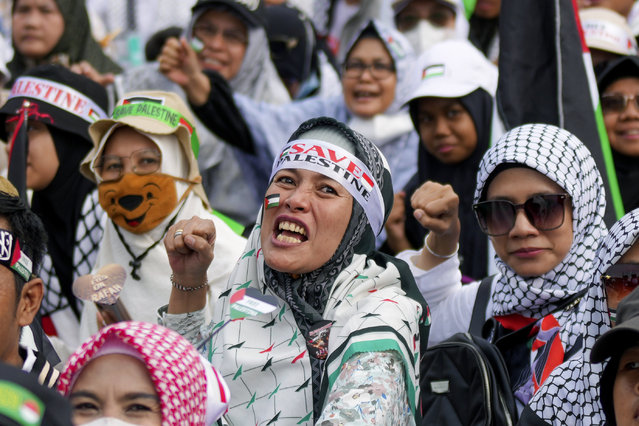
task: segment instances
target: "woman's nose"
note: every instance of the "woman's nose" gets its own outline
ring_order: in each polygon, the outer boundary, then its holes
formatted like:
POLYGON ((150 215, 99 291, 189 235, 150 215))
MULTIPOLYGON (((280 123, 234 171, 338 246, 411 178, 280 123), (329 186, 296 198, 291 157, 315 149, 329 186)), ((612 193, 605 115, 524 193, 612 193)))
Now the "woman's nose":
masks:
POLYGON ((309 191, 302 188, 296 188, 288 197, 286 200, 286 204, 289 209, 299 211, 307 211, 310 205, 309 202, 309 191))
POLYGON ((537 234, 539 232, 536 227, 532 224, 526 215, 523 209, 519 209, 516 213, 514 225, 509 234, 509 236, 514 237, 524 237, 537 234))
POLYGON ((442 117, 437 117, 433 120, 435 120, 435 129, 436 135, 447 135, 450 133, 450 129, 448 125, 448 123, 446 119, 442 117))
POLYGON ((215 50, 219 50, 225 48, 226 46, 226 42, 223 35, 223 30, 219 30, 209 38, 207 42, 208 47, 215 50))

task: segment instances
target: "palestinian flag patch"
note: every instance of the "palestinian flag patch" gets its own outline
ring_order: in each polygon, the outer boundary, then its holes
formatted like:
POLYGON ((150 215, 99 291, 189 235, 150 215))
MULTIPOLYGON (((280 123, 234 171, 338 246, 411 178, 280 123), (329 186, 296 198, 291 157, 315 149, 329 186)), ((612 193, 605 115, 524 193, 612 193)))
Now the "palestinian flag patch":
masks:
POLYGON ((435 65, 431 65, 423 69, 422 74, 422 80, 433 77, 438 76, 443 76, 445 72, 445 66, 442 64, 437 64, 435 65))
POLYGON ((265 209, 268 209, 274 207, 279 206, 280 199, 280 195, 278 194, 272 194, 267 196, 266 195, 264 203, 265 205, 265 209))

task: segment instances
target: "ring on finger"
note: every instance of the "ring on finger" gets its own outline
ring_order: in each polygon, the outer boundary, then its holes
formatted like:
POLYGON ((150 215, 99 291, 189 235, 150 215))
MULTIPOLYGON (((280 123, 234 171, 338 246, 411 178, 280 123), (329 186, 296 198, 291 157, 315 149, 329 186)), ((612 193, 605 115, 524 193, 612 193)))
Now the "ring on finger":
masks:
POLYGON ((178 238, 176 237, 183 235, 184 231, 183 229, 177 229, 174 234, 174 238, 178 238))

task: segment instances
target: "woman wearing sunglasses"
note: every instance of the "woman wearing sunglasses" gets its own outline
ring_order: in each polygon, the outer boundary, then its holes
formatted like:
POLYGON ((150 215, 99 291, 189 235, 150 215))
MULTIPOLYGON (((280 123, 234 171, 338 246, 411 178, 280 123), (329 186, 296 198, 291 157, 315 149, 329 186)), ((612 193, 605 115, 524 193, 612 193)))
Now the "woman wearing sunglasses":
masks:
MULTIPOLYGON (((562 303, 575 297, 590 281, 592 264, 599 241, 607 233, 603 220, 605 201, 601 178, 590 153, 575 136, 566 131, 550 125, 530 124, 512 129, 487 151, 480 164, 474 199, 474 207, 480 227, 489 237, 496 254, 495 261, 499 272, 492 280, 485 318, 495 317, 505 332, 518 329, 534 321, 545 330, 552 330, 549 336, 537 336, 530 355, 523 358, 532 362, 514 368, 520 369, 520 381, 511 385, 520 405, 525 405, 549 372, 578 347, 580 328, 575 307, 552 312, 562 303), (543 371, 542 375, 533 377, 532 372, 543 371)), ((405 251, 398 256, 409 262, 423 295, 429 302, 433 319, 429 343, 436 343, 458 332, 467 332, 479 285, 478 281, 462 287, 455 247, 459 238, 458 199, 450 187, 428 182, 412 198, 416 218, 431 231, 421 252, 405 251)))
POLYGON ((600 383, 604 365, 590 362, 591 354, 595 341, 615 324, 617 304, 639 285, 639 209, 635 209, 623 217, 612 226, 609 234, 603 241, 597 253, 592 283, 578 310, 584 314, 580 321, 583 325, 583 349, 579 356, 557 368, 550 376, 530 403, 530 407, 523 412, 520 424, 542 424, 539 419, 548 424, 563 424, 580 425, 603 424, 606 420, 600 399, 606 397, 612 400, 612 395, 600 395, 600 383))
POLYGON ((608 62, 598 73, 598 87, 601 94, 601 104, 604 121, 610 145, 624 208, 628 211, 639 207, 639 187, 636 183, 639 177, 639 56, 624 56, 618 59, 608 62))

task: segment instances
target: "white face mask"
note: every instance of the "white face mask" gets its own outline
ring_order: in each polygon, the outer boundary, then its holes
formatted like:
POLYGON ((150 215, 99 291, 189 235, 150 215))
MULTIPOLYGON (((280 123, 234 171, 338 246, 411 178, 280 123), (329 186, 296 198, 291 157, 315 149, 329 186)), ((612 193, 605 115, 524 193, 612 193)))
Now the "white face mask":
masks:
POLYGON ((126 422, 117 418, 103 417, 90 422, 83 425, 84 426, 136 426, 135 424, 126 422))
POLYGON ((416 53, 418 55, 422 53, 435 44, 441 41, 455 37, 455 32, 453 28, 441 27, 435 27, 429 21, 421 19, 414 28, 402 34, 408 39, 416 53))

